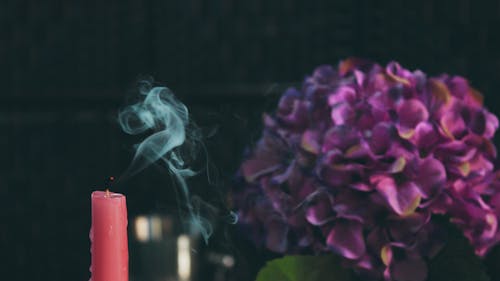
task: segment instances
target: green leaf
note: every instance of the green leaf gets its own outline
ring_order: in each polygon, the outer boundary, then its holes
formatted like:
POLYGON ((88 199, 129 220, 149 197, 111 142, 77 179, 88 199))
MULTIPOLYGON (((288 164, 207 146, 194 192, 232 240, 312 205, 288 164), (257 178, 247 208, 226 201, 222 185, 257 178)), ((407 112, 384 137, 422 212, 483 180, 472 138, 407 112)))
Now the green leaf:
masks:
POLYGON ((270 261, 266 265, 258 274, 256 281, 323 281, 327 280, 336 281, 352 281, 351 276, 352 272, 341 266, 340 261, 337 257, 330 255, 324 256, 288 256, 270 261))
POLYGON ((455 229, 450 228, 450 232, 447 243, 443 250, 430 262, 429 269, 429 276, 428 281, 445 281, 449 280, 458 281, 489 281, 491 280, 487 274, 486 269, 482 260, 476 256, 473 249, 463 234, 455 229))

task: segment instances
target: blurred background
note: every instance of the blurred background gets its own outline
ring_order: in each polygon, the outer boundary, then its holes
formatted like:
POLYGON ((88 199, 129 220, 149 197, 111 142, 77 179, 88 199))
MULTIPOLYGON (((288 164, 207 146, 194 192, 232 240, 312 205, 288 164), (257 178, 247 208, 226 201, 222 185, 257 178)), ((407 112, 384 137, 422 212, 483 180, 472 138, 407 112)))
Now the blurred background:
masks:
MULTIPOLYGON (((139 140, 123 134, 116 122, 117 113, 135 93, 137 80, 149 76, 169 87, 189 108, 195 121, 207 135, 206 145, 217 176, 210 186, 203 174, 192 181, 193 191, 223 207, 226 194, 245 147, 259 137, 262 111, 271 111, 280 93, 290 85, 296 85, 319 64, 334 64, 350 55, 369 58, 384 64, 393 59, 410 69, 418 68, 432 75, 444 72, 466 76, 485 96, 486 104, 493 113, 500 114, 500 99, 496 90, 500 88, 500 0, 346 1, 320 0, 316 1, 152 0, 74 0, 1 0, 0 5, 0 201, 0 280, 88 280, 90 259, 88 232, 90 227, 90 192, 102 188, 106 176, 120 176, 133 156, 132 145, 139 140)), ((177 205, 168 174, 160 168, 153 167, 115 188, 127 195, 129 214, 130 264, 131 280, 167 280, 176 274, 177 254, 186 244, 178 223, 177 205)), ((196 241, 188 239, 188 252, 198 273, 188 278, 202 280, 253 280, 255 272, 264 260, 243 238, 233 235, 233 226, 227 224, 222 211, 216 231, 208 246, 196 247, 196 241)))

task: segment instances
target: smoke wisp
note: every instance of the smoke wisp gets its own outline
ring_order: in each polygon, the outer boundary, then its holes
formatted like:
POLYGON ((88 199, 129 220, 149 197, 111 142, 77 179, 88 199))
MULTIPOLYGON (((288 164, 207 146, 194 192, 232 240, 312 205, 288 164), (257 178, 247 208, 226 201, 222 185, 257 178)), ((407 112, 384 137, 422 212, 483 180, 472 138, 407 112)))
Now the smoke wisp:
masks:
POLYGON ((186 179, 198 174, 189 167, 186 160, 193 160, 202 144, 200 131, 190 122, 188 108, 180 102, 167 87, 155 87, 150 81, 144 81, 139 89, 140 95, 140 100, 120 111, 118 118, 119 123, 124 132, 135 135, 151 132, 142 142, 136 145, 133 160, 124 174, 125 177, 133 176, 157 161, 163 163, 176 182, 181 203, 187 210, 187 217, 191 231, 200 233, 206 242, 213 231, 212 226, 206 218, 202 217, 195 201, 191 200, 190 191, 186 179))

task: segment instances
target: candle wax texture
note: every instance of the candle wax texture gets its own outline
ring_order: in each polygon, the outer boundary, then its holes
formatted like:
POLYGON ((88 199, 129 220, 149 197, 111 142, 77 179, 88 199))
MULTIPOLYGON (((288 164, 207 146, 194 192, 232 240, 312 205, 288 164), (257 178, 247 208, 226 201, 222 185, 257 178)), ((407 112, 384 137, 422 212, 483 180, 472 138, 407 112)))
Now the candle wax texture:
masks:
POLYGON ((89 237, 91 241, 91 257, 92 259, 90 268, 91 274, 91 281, 128 281, 128 251, 127 228, 127 220, 126 197, 121 194, 109 192, 96 191, 91 194, 92 208, 92 224, 89 237))

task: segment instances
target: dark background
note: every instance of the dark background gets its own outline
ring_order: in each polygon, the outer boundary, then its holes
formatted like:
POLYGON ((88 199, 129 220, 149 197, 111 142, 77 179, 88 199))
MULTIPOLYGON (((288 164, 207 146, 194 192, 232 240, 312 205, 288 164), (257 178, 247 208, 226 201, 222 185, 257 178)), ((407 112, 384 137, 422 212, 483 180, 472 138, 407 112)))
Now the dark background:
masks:
MULTIPOLYGON (((169 86, 190 109, 196 122, 207 132, 216 132, 206 142, 212 161, 219 170, 219 180, 215 186, 206 186, 198 178, 195 188, 204 192, 214 187, 223 195, 238 165, 244 146, 259 137, 260 112, 272 109, 280 92, 289 85, 299 82, 319 64, 334 64, 348 56, 366 57, 384 64, 393 59, 411 69, 419 68, 432 75, 443 72, 464 75, 485 95, 486 104, 495 114, 500 114, 498 91, 500 83, 500 1, 444 0, 400 1, 353 1, 185 0, 181 1, 149 0, 77 1, 1 0, 0 5, 0 232, 0 280, 88 280, 90 259, 88 233, 90 225, 90 191, 101 188, 105 177, 120 174, 132 157, 131 145, 138 140, 122 134, 116 123, 117 111, 124 106, 139 78, 149 75, 169 86)), ((130 215, 167 210, 173 203, 168 179, 163 173, 149 170, 116 188, 127 194, 130 215)), ((227 240, 224 235, 216 234, 211 247, 238 253, 238 242, 227 240)), ((249 279, 253 278, 250 270, 246 274, 249 279)))

